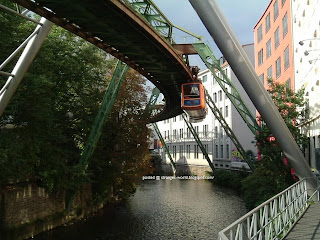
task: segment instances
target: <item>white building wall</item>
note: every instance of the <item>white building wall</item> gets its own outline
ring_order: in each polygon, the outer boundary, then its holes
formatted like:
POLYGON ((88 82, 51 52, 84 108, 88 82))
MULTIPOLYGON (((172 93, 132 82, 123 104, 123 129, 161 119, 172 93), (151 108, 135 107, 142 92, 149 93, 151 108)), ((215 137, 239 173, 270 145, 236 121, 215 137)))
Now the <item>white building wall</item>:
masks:
MULTIPOLYGON (((253 152, 256 157, 257 153, 257 148, 253 142, 255 142, 255 137, 251 131, 247 126, 240 115, 236 110, 232 104, 232 127, 233 131, 237 137, 245 151, 249 150, 253 151, 253 152)), ((240 95, 242 99, 245 103, 248 109, 255 118, 256 114, 256 109, 245 91, 235 75, 233 71, 231 71, 231 78, 230 78, 240 95)), ((249 45, 244 45, 243 47, 249 58, 252 64, 254 65, 254 45, 252 44, 247 44, 249 45)))
POLYGON ((291 0, 292 14, 293 38, 295 78, 295 91, 305 86, 305 96, 309 101, 309 114, 308 119, 309 123, 303 126, 302 130, 310 139, 310 148, 306 157, 309 161, 312 168, 320 169, 320 85, 320 75, 319 71, 320 63, 320 0, 307 0, 301 1, 295 0, 291 0), (302 41, 303 45, 298 43, 302 41))
MULTIPOLYGON (((174 161, 178 164, 184 164, 204 166, 209 166, 200 149, 195 142, 191 133, 188 134, 187 126, 181 116, 159 122, 158 126, 165 140, 174 161), (181 133, 183 128, 183 135, 181 133)), ((207 152, 215 167, 218 168, 230 169, 230 163, 232 159, 232 150, 235 150, 235 146, 229 138, 212 112, 208 108, 208 115, 201 123, 193 123, 193 127, 197 130, 203 145, 207 148, 207 152)), ((234 132, 244 149, 253 151, 256 156, 257 152, 256 148, 252 142, 254 140, 251 132, 235 109, 230 101, 219 85, 213 77, 212 73, 207 69, 199 73, 198 77, 202 80, 205 87, 211 96, 216 105, 221 111, 224 118, 234 132)), ((237 80, 229 65, 225 62, 223 69, 236 86, 250 110, 255 114, 255 109, 237 80)), ((254 64, 254 47, 252 43, 244 46, 254 64)), ((168 157, 162 150, 162 158, 165 163, 171 163, 168 157)))

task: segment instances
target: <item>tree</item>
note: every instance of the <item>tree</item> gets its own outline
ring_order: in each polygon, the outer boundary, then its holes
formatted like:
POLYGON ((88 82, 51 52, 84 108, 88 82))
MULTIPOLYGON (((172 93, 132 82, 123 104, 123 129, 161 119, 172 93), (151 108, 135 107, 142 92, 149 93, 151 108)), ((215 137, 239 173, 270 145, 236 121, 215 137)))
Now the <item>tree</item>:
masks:
POLYGON ((105 126, 95 153, 90 163, 89 168, 91 179, 94 183, 93 187, 95 198, 98 203, 105 200, 112 188, 115 195, 122 198, 127 197, 134 189, 138 179, 148 171, 150 167, 150 158, 148 148, 149 144, 148 137, 150 133, 147 124, 150 119, 144 114, 147 97, 144 87, 145 81, 137 72, 130 70, 127 75, 121 89, 111 114, 105 126))
MULTIPOLYGON (((259 120, 261 123, 261 130, 256 138, 258 149, 262 157, 255 172, 243 181, 243 187, 245 200, 248 208, 253 208, 291 185, 294 181, 291 171, 290 164, 287 162, 277 141, 273 136, 270 130, 264 122, 262 117, 260 116, 259 120)), ((300 89, 295 93, 285 84, 281 84, 276 82, 271 79, 268 79, 268 91, 285 122, 302 151, 304 151, 307 144, 307 137, 299 132, 301 131, 295 126, 304 120, 306 102, 303 97, 304 95, 304 89, 300 89)))
MULTIPOLYGON (((55 25, 44 43, 0 120, 0 186, 28 181, 37 183, 52 191, 60 191, 73 192, 83 183, 93 181, 95 194, 102 201, 108 196, 107 192, 113 189, 115 194, 124 197, 133 190, 137 180, 149 169, 148 139, 149 131, 146 125, 148 121, 147 116, 143 113, 146 100, 145 80, 136 72, 132 71, 128 74, 119 94, 111 115, 105 126, 100 142, 86 172, 78 164, 94 120, 112 74, 115 60, 106 53, 87 42, 55 25), (8 129, 8 124, 14 127, 8 129)), ((34 26, 24 21, 20 21, 16 15, 10 15, 11 20, 7 22, 7 15, 0 14, 0 23, 7 27, 1 28, 0 46, 11 47, 10 51, 0 51, 0 56, 3 61, 16 46, 14 42, 21 42, 32 30, 34 26), (13 34, 19 30, 20 34, 13 34)), ((2 78, 0 84, 4 84, 6 79, 2 78)), ((12 7, 8 1, 2 1, 12 7)))
MULTIPOLYGON (((0 120, 0 184, 5 185, 9 182, 19 182, 33 179, 38 181, 49 189, 69 189, 72 184, 68 179, 73 173, 73 166, 78 162, 84 142, 89 131, 103 95, 101 89, 105 89, 107 85, 106 72, 115 63, 108 55, 85 41, 58 27, 54 27, 39 52, 1 119, 0 120), (5 128, 9 123, 16 127, 10 129, 5 128)), ((4 42, 18 27, 21 34, 18 40, 12 40, 11 44, 16 41, 22 41, 20 37, 30 31, 30 24, 24 21, 19 24, 7 24, 4 18, 0 18, 7 25, 0 40, 2 46, 6 46, 4 42)), ((12 22, 18 22, 12 14, 12 22)), ((2 85, 6 79, 1 79, 2 85)))

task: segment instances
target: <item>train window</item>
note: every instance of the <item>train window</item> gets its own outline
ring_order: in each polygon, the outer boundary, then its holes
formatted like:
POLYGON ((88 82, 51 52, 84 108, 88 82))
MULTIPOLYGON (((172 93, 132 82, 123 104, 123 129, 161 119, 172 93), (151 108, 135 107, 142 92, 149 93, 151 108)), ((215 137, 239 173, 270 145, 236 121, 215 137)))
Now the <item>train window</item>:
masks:
POLYGON ((200 97, 200 93, 199 86, 198 84, 187 84, 189 85, 184 85, 183 88, 184 96, 187 97, 198 98, 200 97))

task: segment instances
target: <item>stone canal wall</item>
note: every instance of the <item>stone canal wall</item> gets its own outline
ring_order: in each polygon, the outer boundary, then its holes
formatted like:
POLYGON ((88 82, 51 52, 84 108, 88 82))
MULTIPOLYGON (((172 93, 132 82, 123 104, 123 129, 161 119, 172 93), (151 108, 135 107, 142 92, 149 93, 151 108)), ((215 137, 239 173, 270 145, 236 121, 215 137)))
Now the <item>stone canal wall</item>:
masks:
MULTIPOLYGON (((193 175, 200 176, 206 176, 206 173, 207 171, 212 172, 211 168, 209 166, 195 165, 178 165, 177 163, 176 168, 176 175, 179 176, 189 176, 193 175)), ((171 176, 173 175, 172 166, 169 164, 160 164, 162 165, 157 166, 161 168, 161 174, 158 175, 164 175, 171 176)))
POLYGON ((43 188, 30 184, 23 186, 9 186, 2 190, 0 201, 0 223, 1 227, 0 236, 0 240, 13 239, 25 239, 33 236, 39 233, 67 223, 72 220, 79 219, 91 212, 90 203, 91 197, 91 189, 90 185, 86 185, 76 196, 71 211, 66 214, 66 208, 65 193, 55 194, 50 194, 43 188))
POLYGON ((61 212, 65 209, 65 203, 64 194, 49 195, 44 188, 34 186, 30 184, 25 187, 9 187, 3 190, 2 195, 2 204, 3 208, 1 212, 1 216, 4 226, 8 228, 14 228, 19 226, 23 224, 29 223, 42 218, 61 212))

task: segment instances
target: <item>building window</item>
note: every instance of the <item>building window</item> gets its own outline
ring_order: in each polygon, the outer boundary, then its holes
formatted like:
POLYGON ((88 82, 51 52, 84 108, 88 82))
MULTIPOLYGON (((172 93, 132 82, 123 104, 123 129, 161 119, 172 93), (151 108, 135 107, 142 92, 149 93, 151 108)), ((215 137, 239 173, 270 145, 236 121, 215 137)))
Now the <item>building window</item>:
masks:
POLYGON ((275 32, 274 34, 275 44, 275 50, 280 44, 280 36, 279 27, 278 27, 275 32))
POLYGON ((183 145, 180 145, 179 148, 179 152, 180 156, 178 157, 182 158, 183 156, 183 145))
POLYGON ((187 147, 187 158, 190 158, 190 151, 191 153, 190 145, 185 146, 187 147))
POLYGON ((220 126, 220 138, 223 138, 223 131, 224 131, 222 126, 221 128, 220 126))
POLYGON ((263 85, 264 83, 264 74, 261 74, 259 77, 262 83, 263 85))
POLYGON ((276 20, 279 14, 278 1, 279 0, 276 0, 273 6, 274 12, 274 22, 276 20))
MULTIPOLYGON (((204 148, 206 153, 208 153, 208 144, 204 144, 204 148)), ((205 159, 205 154, 203 154, 203 159, 205 159)))
POLYGON ((219 108, 221 109, 219 109, 222 116, 223 116, 223 114, 222 107, 219 108))
POLYGON ((289 78, 286 82, 286 87, 287 89, 291 89, 291 79, 289 78))
POLYGON ((284 70, 286 70, 289 66, 290 65, 289 58, 289 47, 288 45, 284 51, 284 70))
POLYGON ((270 12, 269 12, 265 19, 265 32, 267 33, 269 30, 271 26, 270 17, 270 12))
POLYGON ((195 126, 195 131, 198 135, 199 133, 199 126, 195 126))
POLYGON ((267 78, 272 78, 272 64, 267 70, 267 78))
POLYGON ((167 139, 167 131, 164 131, 165 135, 164 133, 165 136, 165 139, 167 139))
POLYGON ((215 138, 218 138, 218 128, 219 127, 215 126, 215 130, 214 135, 215 133, 215 138))
POLYGON ((258 65, 261 65, 263 62, 263 47, 258 53, 258 65))
POLYGON ((229 144, 226 144, 226 158, 229 159, 230 155, 229 148, 229 144))
POLYGON ((280 57, 276 60, 275 65, 276 63, 276 78, 278 78, 281 74, 281 58, 280 57))
POLYGON ((203 132, 204 136, 207 136, 208 134, 208 125, 203 125, 203 132))
POLYGON ((257 30, 257 37, 259 43, 261 41, 263 37, 262 30, 262 23, 259 28, 257 30))
POLYGON ((173 146, 173 158, 176 159, 176 146, 173 146))
POLYGON ((220 89, 219 94, 219 101, 222 101, 222 91, 220 89))
POLYGON ((190 138, 191 134, 190 136, 190 130, 191 129, 187 128, 187 138, 190 138))
POLYGON ((174 117, 173 120, 173 122, 176 122, 176 117, 174 117))
POLYGON ((203 83, 207 81, 207 75, 204 75, 202 79, 203 83))
POLYGON ((287 13, 286 13, 283 18, 282 21, 283 36, 283 38, 285 37, 288 31, 288 17, 287 13))
POLYGON ((283 6, 286 1, 287 0, 281 0, 282 8, 283 6))
POLYGON ((272 53, 271 41, 271 37, 266 44, 266 58, 270 57, 272 53))
POLYGON ((226 106, 225 109, 225 117, 228 117, 228 106, 226 106))
POLYGON ((183 129, 180 129, 179 132, 180 134, 179 135, 182 140, 183 136, 183 129))
POLYGON ((226 67, 225 72, 226 77, 228 77, 228 69, 226 67))
POLYGON ((220 151, 220 157, 223 158, 224 157, 224 153, 223 152, 224 148, 222 144, 220 147, 221 148, 220 151))
POLYGON ((177 130, 173 130, 173 136, 175 140, 177 136, 177 130))
POLYGON ((198 157, 198 152, 199 148, 198 145, 194 145, 194 158, 197 159, 198 159, 199 155, 198 157))
POLYGON ((214 93, 214 101, 216 104, 217 100, 217 93, 214 93))
POLYGON ((216 143, 215 148, 215 157, 218 158, 219 157, 218 152, 218 145, 216 143))

